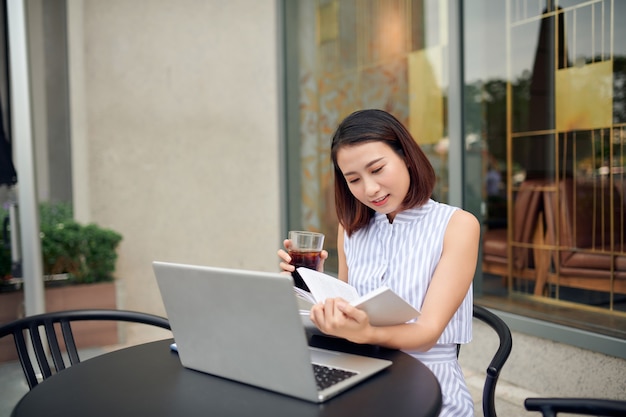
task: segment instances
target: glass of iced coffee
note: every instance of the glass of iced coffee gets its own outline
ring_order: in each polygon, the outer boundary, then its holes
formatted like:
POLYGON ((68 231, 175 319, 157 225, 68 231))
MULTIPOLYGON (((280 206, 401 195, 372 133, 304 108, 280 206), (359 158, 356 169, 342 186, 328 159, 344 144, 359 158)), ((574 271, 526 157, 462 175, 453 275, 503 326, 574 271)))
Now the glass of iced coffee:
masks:
MULTIPOLYGON (((289 254, 291 258, 290 264, 294 265, 296 268, 301 267, 317 270, 321 260, 320 255, 323 248, 324 238, 324 234, 307 231, 290 231, 288 237, 291 242, 291 246, 289 249, 289 254)), ((296 286, 303 289, 308 290, 298 273, 295 270, 292 275, 296 286)))

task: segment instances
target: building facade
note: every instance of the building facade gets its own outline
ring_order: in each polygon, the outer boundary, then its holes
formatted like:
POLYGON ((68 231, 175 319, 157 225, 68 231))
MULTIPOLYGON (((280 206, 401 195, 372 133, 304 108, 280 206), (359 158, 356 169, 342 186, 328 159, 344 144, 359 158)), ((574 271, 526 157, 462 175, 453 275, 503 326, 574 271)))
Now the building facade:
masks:
MULTIPOLYGON (((40 200, 71 199, 78 219, 116 229, 123 235, 117 270, 118 307, 164 314, 151 267, 153 259, 272 271, 278 270, 276 252, 291 227, 324 231, 331 256, 327 266, 332 274, 335 228, 328 140, 339 120, 354 110, 367 107, 387 109, 407 125, 436 168, 438 180, 434 198, 472 211, 484 224, 482 261, 475 278, 476 302, 496 310, 509 324, 520 342, 532 338, 534 348, 560 352, 558 342, 584 349, 586 360, 607 363, 626 356, 624 273, 624 66, 626 38, 618 22, 626 15, 625 3, 617 0, 468 1, 404 0, 240 0, 222 1, 28 0, 27 4, 37 188, 40 200)), ((598 380, 593 388, 601 393, 624 393, 624 382, 598 380)), ((555 365, 537 359, 538 371, 518 384, 532 384, 538 373, 555 365)))

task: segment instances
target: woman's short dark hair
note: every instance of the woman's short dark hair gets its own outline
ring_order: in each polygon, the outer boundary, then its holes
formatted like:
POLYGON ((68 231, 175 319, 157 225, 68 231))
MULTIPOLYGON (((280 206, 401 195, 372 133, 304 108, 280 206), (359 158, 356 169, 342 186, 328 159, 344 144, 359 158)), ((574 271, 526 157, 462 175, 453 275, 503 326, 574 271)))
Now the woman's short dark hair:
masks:
POLYGON ((435 185, 436 178, 434 170, 429 160, 406 128, 392 115, 382 110, 370 109, 357 111, 345 118, 339 125, 332 138, 331 151, 331 158, 334 166, 335 186, 335 198, 336 210, 339 222, 344 228, 349 236, 369 223, 374 214, 374 210, 364 205, 353 196, 343 175, 337 163, 337 153, 343 147, 378 141, 387 144, 405 161, 408 168, 410 183, 408 192, 403 204, 403 208, 410 208, 420 206, 426 203, 431 196, 435 185))

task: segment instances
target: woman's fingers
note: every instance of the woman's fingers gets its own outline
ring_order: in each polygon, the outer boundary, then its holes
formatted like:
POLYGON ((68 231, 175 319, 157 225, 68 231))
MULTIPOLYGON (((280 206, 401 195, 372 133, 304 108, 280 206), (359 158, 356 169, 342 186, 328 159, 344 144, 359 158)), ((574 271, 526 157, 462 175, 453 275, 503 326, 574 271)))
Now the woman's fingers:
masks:
POLYGON ((327 251, 326 250, 322 250, 320 254, 320 261, 318 265, 317 270, 320 272, 324 272, 324 264, 329 255, 327 251))
MULTIPOLYGON (((283 271, 288 272, 293 272, 296 268, 290 264, 291 260, 291 257, 286 250, 280 248, 277 252, 278 257, 281 259, 279 266, 283 271)), ((287 250, 291 245, 291 241, 287 239, 283 242, 287 250)))

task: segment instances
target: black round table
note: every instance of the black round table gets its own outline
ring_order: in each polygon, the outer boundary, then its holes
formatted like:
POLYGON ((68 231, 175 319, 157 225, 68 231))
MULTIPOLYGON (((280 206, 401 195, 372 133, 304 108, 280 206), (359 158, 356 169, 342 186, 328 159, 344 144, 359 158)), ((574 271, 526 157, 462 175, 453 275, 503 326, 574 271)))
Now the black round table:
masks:
MULTIPOLYGON (((169 350, 170 340, 158 341, 111 352, 75 365, 43 381, 24 396, 16 406, 12 417, 55 416, 71 417, 128 416, 213 416, 254 417, 269 416, 279 417, 348 416, 395 416, 437 416, 441 407, 441 392, 437 380, 427 367, 411 356, 402 352, 371 346, 356 345, 342 340, 312 335, 309 345, 393 360, 392 366, 371 378, 322 404, 316 404, 184 368, 177 355, 169 350)), ((250 346, 250 354, 254 354, 254 347, 250 346)))

